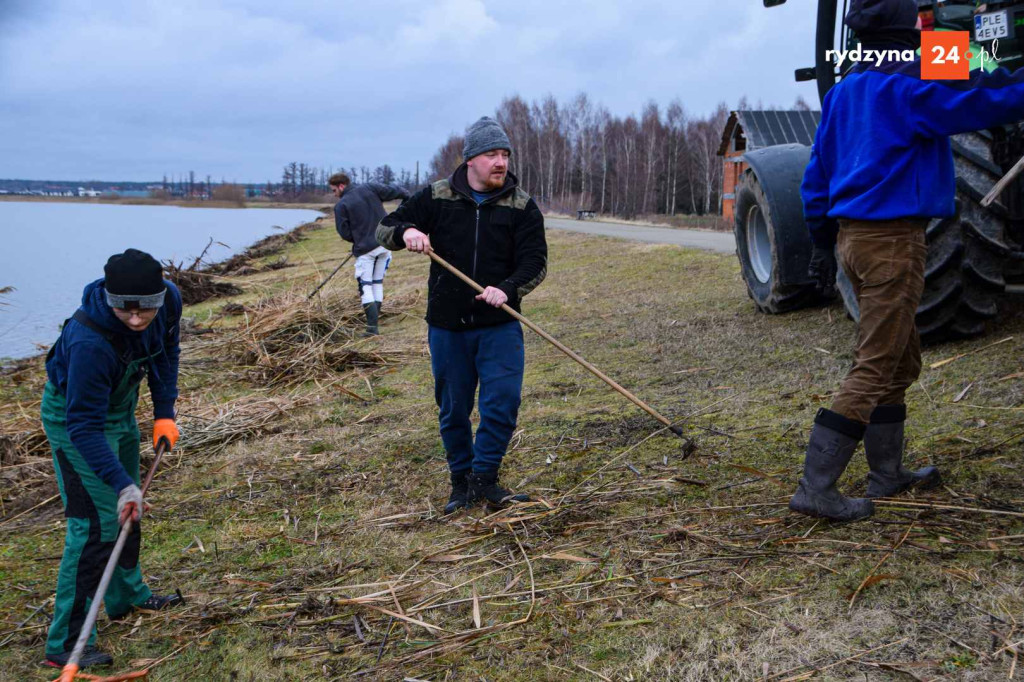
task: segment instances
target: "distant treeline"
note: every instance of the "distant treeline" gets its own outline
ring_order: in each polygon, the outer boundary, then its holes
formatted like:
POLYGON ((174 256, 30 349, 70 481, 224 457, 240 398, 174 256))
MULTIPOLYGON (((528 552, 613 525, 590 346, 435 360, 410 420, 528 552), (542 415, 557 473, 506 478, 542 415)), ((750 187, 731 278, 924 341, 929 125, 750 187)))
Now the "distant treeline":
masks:
POLYGON ((420 176, 418 164, 414 173, 402 168, 397 172, 386 164, 371 169, 367 166, 335 169, 331 168, 315 167, 304 163, 292 162, 284 167, 281 182, 276 184, 268 181, 260 194, 288 201, 309 201, 330 194, 329 179, 335 172, 344 172, 349 176, 353 184, 372 182, 399 185, 411 191, 420 185, 420 176))
POLYGON ((328 181, 333 172, 340 171, 349 175, 354 185, 371 181, 389 184, 397 184, 411 191, 416 189, 421 182, 419 163, 413 172, 402 168, 397 172, 386 164, 371 169, 367 166, 336 169, 319 167, 304 163, 292 162, 283 167, 280 182, 248 183, 222 179, 215 183, 211 175, 200 176, 194 171, 178 174, 164 175, 162 180, 154 182, 85 180, 79 181, 32 180, 24 179, 0 179, 0 195, 68 196, 114 198, 119 197, 147 197, 155 200, 216 201, 242 204, 247 200, 262 198, 288 202, 318 202, 332 199, 328 181))
POLYGON ((210 198, 229 201, 241 198, 247 199, 264 198, 287 202, 317 202, 330 198, 329 178, 336 172, 343 172, 349 175, 353 184, 372 181, 390 184, 398 184, 411 190, 419 185, 419 171, 418 164, 415 173, 402 169, 396 173, 389 165, 385 164, 372 169, 367 166, 346 168, 320 167, 300 162, 291 162, 283 167, 280 182, 269 180, 263 184, 241 183, 229 183, 222 180, 221 184, 212 183, 208 175, 205 183, 195 180, 194 173, 190 172, 188 178, 170 179, 164 177, 162 189, 169 196, 181 196, 205 199, 210 198))
MULTIPOLYGON (((632 114, 623 118, 614 116, 603 105, 595 104, 583 92, 569 102, 560 104, 552 95, 529 104, 518 95, 505 98, 494 114, 510 137, 514 150, 511 167, 526 191, 547 208, 565 211, 585 209, 627 217, 654 214, 720 214, 723 164, 717 153, 729 110, 724 102, 704 118, 689 115, 679 100, 672 101, 665 110, 652 100, 645 105, 639 118, 632 114)), ((448 176, 462 161, 463 136, 453 134, 438 150, 429 164, 428 180, 448 176)))

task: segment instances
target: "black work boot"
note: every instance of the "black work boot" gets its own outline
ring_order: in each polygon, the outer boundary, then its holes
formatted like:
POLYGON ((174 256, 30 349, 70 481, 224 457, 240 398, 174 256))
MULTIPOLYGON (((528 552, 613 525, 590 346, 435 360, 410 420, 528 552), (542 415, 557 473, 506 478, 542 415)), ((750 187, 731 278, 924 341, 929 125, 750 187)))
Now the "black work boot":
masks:
POLYGON ((941 484, 940 471, 932 465, 915 471, 908 470, 902 466, 904 450, 904 429, 906 414, 906 405, 878 405, 871 415, 871 421, 864 434, 864 444, 867 460, 870 467, 866 496, 870 498, 894 496, 912 487, 926 490, 934 488, 941 484))
POLYGON ((452 488, 450 496, 444 510, 445 515, 449 515, 460 509, 465 508, 469 505, 469 493, 468 472, 461 472, 450 474, 452 488))
POLYGON ((366 318, 366 329, 362 336, 367 337, 379 335, 378 322, 378 312, 379 308, 375 302, 362 305, 366 318))
POLYGON ((174 595, 152 595, 146 600, 140 604, 135 605, 126 612, 115 616, 109 616, 110 620, 115 621, 123 619, 135 611, 150 612, 154 612, 159 611, 176 606, 185 602, 184 598, 180 590, 176 590, 174 595))
POLYGON ((838 521, 854 521, 866 518, 873 514, 874 506, 870 499, 850 498, 841 495, 836 487, 836 483, 848 464, 866 427, 837 413, 821 408, 817 413, 809 440, 803 473, 796 491, 788 504, 791 510, 811 516, 822 517, 838 521))
POLYGON ((469 476, 469 500, 473 503, 483 499, 488 506, 500 508, 512 502, 531 502, 529 496, 522 494, 514 494, 510 491, 503 488, 498 484, 498 472, 471 472, 469 476))
POLYGON ((159 611, 179 605, 184 603, 184 598, 180 591, 176 589, 175 594, 169 595, 153 595, 141 604, 135 606, 135 609, 142 611, 149 612, 159 611))
MULTIPOLYGON (((113 660, 112 656, 98 649, 94 646, 86 646, 79 660, 78 664, 81 669, 97 666, 108 666, 113 664, 113 660)), ((72 653, 69 651, 58 654, 45 654, 44 665, 57 668, 63 668, 68 662, 72 653)))

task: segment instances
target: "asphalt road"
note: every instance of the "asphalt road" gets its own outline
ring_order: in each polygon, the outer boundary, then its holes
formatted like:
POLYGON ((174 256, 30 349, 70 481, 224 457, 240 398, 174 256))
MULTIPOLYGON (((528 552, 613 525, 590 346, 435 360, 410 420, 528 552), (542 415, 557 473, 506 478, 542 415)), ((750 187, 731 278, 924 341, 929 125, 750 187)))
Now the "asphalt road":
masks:
POLYGON ((735 253, 735 244, 734 235, 730 232, 720 232, 669 228, 595 221, 553 218, 545 217, 545 225, 550 228, 581 232, 644 242, 670 244, 725 253, 735 253))

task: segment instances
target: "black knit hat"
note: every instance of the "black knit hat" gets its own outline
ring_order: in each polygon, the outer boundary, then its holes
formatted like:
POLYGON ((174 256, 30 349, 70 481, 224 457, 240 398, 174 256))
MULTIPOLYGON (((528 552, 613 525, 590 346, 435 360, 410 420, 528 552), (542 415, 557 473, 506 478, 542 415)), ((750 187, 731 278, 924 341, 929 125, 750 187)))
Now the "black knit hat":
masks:
POLYGON ((138 308, 158 308, 163 304, 166 288, 160 263, 149 254, 135 249, 127 249, 124 253, 111 256, 104 267, 107 302, 113 308, 133 309, 138 308))
POLYGON ((918 4, 916 0, 852 0, 849 10, 845 18, 845 23, 862 42, 883 42, 890 41, 902 43, 920 44, 920 32, 917 28, 918 14, 918 4))

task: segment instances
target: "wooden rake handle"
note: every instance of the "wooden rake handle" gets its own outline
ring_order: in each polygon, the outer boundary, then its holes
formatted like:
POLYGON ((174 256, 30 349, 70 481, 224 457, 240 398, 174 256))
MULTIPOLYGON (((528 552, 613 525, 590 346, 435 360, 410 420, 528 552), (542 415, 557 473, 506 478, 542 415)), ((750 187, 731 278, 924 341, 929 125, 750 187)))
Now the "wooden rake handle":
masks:
POLYGON ((987 208, 1002 192, 1024 169, 1024 157, 1022 157, 993 187, 990 191, 981 201, 981 206, 987 208))
POLYGON ((352 258, 352 254, 350 254, 307 296, 307 301, 311 300, 316 293, 327 284, 348 261, 352 258))
MULTIPOLYGON (((667 427, 675 434, 681 438, 685 438, 682 428, 674 424, 668 419, 605 374, 599 369, 590 363, 535 324, 506 304, 502 304, 501 309, 515 318, 607 384, 667 427)), ((436 262, 478 292, 483 294, 484 288, 431 250, 426 253, 436 262)))

